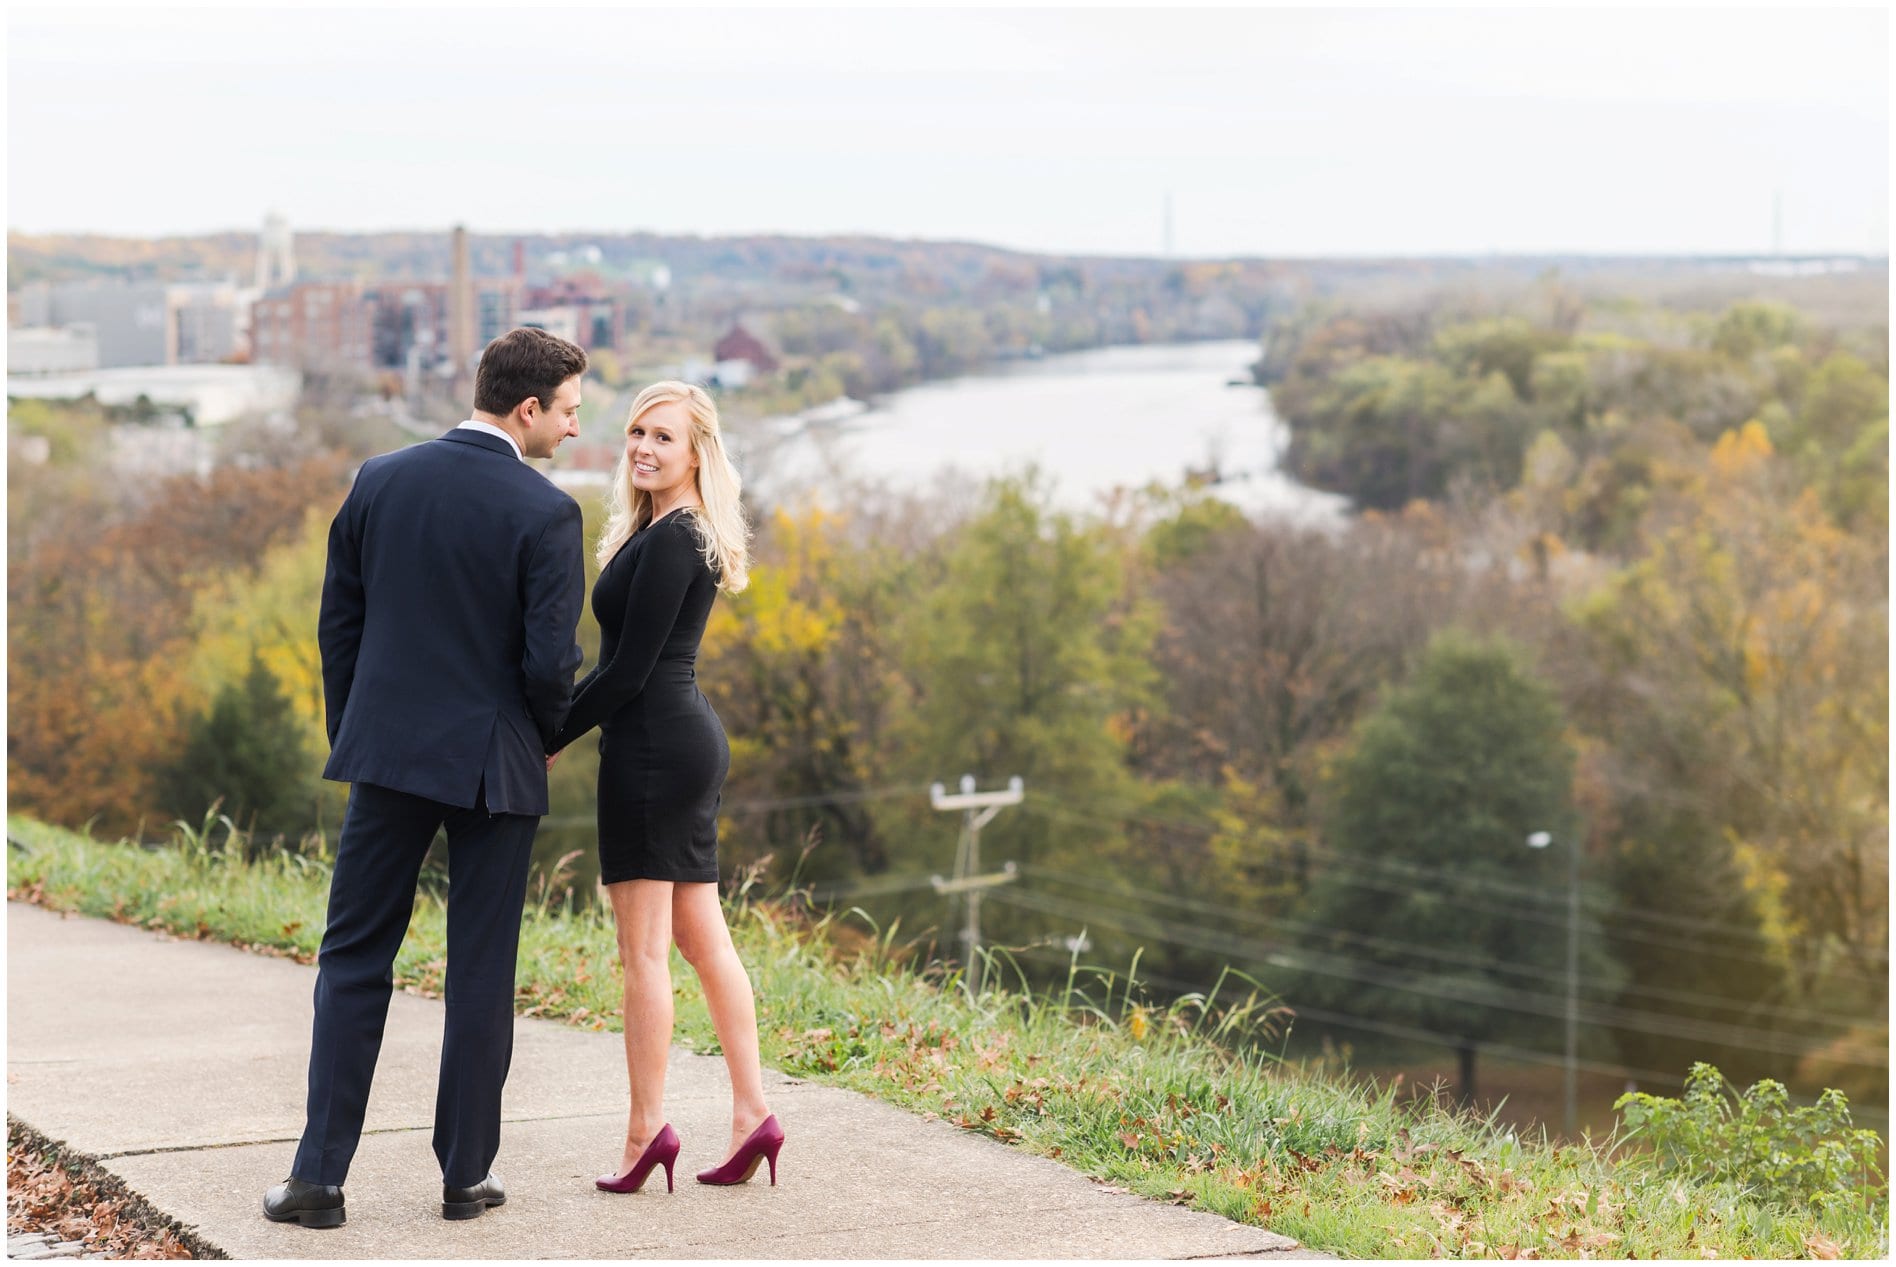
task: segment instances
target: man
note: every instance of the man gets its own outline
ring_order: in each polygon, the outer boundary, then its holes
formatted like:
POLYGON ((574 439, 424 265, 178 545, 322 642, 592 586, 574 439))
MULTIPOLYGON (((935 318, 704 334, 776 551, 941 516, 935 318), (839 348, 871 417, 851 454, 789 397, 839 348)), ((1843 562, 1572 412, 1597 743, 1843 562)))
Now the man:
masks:
POLYGON ((474 417, 435 440, 368 460, 331 527, 318 630, 331 752, 324 777, 353 784, 337 851, 315 995, 306 1125, 288 1180, 268 1192, 263 1209, 269 1219, 329 1228, 345 1222, 342 1186, 356 1149, 392 990, 392 964, 410 920, 419 869, 438 829, 446 828, 450 872, 445 1028, 433 1144, 444 1175, 443 1216, 469 1219, 506 1200, 491 1165, 498 1148, 502 1090, 511 1058, 515 964, 532 839, 548 806, 546 745, 571 705, 573 675, 583 655, 574 638, 583 599, 582 524, 578 505, 522 459, 549 457, 577 428, 584 351, 541 330, 523 327, 487 345, 477 369, 474 417))

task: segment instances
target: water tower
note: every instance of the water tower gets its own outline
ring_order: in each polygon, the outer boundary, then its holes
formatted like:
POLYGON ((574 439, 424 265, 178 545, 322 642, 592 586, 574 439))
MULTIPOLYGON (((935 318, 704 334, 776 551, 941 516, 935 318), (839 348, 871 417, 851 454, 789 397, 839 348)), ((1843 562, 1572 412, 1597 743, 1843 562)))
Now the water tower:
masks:
POLYGON ((273 211, 266 216, 260 235, 256 264, 255 282, 257 290, 265 292, 286 285, 294 279, 296 271, 293 250, 293 237, 287 221, 281 214, 273 211))

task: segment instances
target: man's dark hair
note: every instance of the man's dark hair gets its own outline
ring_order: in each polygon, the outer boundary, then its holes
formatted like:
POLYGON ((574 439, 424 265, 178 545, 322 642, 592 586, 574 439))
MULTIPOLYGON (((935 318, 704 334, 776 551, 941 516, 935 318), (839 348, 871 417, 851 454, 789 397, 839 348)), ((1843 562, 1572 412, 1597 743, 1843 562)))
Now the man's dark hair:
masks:
POLYGON ((505 416, 527 398, 537 398, 543 408, 548 408, 561 383, 586 369, 587 357, 583 349, 546 331, 528 326, 515 329, 489 343, 482 352, 476 373, 474 405, 477 410, 494 416, 505 416))

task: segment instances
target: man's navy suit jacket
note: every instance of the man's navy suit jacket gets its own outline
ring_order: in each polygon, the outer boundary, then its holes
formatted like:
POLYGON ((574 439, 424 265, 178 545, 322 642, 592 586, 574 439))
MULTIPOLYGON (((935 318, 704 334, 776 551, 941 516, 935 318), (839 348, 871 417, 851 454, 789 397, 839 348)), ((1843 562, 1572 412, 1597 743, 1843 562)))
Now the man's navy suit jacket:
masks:
POLYGON ((434 440, 368 460, 331 526, 319 624, 327 725, 332 751, 323 775, 331 780, 368 783, 471 809, 483 795, 488 812, 543 816, 548 810, 545 746, 571 706, 574 674, 583 657, 574 637, 584 595, 581 512, 574 500, 517 457, 504 438, 460 428, 434 440))

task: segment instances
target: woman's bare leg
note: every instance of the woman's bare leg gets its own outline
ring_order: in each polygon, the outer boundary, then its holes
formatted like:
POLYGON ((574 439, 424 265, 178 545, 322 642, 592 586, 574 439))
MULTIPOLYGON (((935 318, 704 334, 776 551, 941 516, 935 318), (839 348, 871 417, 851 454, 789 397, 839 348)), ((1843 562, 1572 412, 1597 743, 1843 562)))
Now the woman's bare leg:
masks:
POLYGON ((632 879, 607 886, 616 921, 618 945, 624 973, 624 1036, 630 1094, 630 1109, 621 1172, 631 1167, 665 1123, 663 1097, 674 1019, 673 995, 669 969, 669 953, 672 937, 672 882, 632 879))
POLYGON ((749 977, 734 949, 715 883, 677 883, 672 887, 671 930, 683 956, 700 978, 715 1031, 726 1060, 733 1091, 732 1131, 726 1159, 770 1113, 763 1093, 754 998, 749 977))

